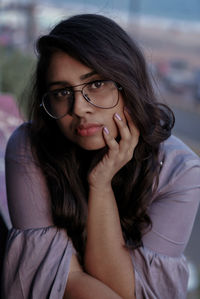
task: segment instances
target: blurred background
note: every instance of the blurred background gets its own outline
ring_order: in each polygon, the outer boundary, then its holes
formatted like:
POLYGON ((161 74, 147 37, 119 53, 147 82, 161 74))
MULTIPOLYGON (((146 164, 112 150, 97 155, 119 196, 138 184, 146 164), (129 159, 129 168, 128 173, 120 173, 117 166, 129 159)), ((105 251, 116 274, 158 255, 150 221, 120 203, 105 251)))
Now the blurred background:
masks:
MULTIPOLYGON (((37 37, 48 32, 60 20, 74 14, 83 13, 95 13, 105 15, 113 19, 123 27, 134 38, 138 41, 146 57, 152 79, 159 101, 166 103, 173 109, 176 117, 176 122, 173 134, 179 137, 200 156, 200 21, 200 0, 194 0, 100 0, 17 0, 0 0, 0 191, 1 233, 6 232, 6 227, 10 228, 10 220, 8 216, 5 192, 4 157, 6 142, 13 131, 23 120, 23 114, 19 114, 18 105, 25 95, 24 91, 27 87, 35 66, 36 56, 34 50, 34 45, 37 37)), ((193 299, 200 298, 200 260, 199 256, 200 250, 200 212, 198 212, 191 238, 185 253, 189 261, 190 274, 188 298, 193 299)))

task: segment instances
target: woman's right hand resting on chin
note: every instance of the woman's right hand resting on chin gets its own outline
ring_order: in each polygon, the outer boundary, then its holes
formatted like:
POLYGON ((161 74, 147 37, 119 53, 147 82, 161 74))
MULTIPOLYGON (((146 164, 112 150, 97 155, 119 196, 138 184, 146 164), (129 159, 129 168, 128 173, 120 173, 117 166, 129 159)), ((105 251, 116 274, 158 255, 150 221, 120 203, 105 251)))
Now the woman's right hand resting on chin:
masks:
POLYGON ((116 113, 113 117, 119 132, 121 139, 119 143, 109 133, 108 129, 104 127, 103 135, 105 142, 108 147, 108 151, 103 158, 90 173, 88 177, 88 181, 90 188, 95 188, 99 189, 103 188, 110 187, 112 179, 117 172, 126 164, 132 159, 134 151, 138 143, 140 133, 134 124, 130 115, 127 109, 124 109, 124 113, 123 118, 116 113))

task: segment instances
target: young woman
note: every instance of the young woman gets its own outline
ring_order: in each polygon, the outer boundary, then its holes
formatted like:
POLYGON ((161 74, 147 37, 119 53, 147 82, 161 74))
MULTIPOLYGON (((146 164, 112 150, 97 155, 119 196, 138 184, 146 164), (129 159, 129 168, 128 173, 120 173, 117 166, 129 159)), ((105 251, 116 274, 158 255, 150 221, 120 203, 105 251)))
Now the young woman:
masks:
POLYGON ((190 235, 200 199, 200 160, 190 149, 179 140, 171 135, 174 119, 173 113, 167 106, 157 103, 149 78, 144 58, 137 46, 123 30, 114 21, 99 15, 86 14, 72 17, 58 24, 49 34, 40 38, 37 43, 38 59, 34 86, 30 104, 29 121, 18 128, 13 134, 8 142, 6 154, 7 197, 13 227, 9 235, 4 265, 3 288, 3 298, 88 298, 138 298, 181 298, 186 298, 188 275, 187 263, 183 253, 190 235))

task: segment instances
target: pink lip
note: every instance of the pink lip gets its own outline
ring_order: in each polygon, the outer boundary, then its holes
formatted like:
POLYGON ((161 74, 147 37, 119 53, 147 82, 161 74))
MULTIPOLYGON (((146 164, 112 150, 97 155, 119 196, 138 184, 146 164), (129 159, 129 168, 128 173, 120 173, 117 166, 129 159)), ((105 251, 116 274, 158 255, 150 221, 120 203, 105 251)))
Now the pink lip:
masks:
POLYGON ((102 125, 97 124, 93 123, 88 123, 90 124, 81 125, 77 127, 77 135, 84 136, 91 136, 98 132, 98 131, 102 129, 102 125))

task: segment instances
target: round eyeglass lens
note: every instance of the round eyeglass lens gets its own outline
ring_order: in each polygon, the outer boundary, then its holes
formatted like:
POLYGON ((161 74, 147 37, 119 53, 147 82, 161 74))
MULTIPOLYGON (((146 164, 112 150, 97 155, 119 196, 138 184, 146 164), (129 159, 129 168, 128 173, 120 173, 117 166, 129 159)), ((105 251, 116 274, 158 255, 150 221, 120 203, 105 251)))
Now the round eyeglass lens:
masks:
POLYGON ((118 102, 118 89, 115 83, 116 82, 106 80, 104 81, 97 81, 89 83, 83 87, 83 95, 88 99, 90 103, 98 107, 103 108, 111 108, 115 106, 118 102))
POLYGON ((43 104, 46 111, 49 115, 55 118, 60 118, 67 114, 70 108, 72 100, 72 96, 70 92, 70 91, 65 90, 62 90, 58 91, 51 91, 46 94, 43 99, 43 104))

